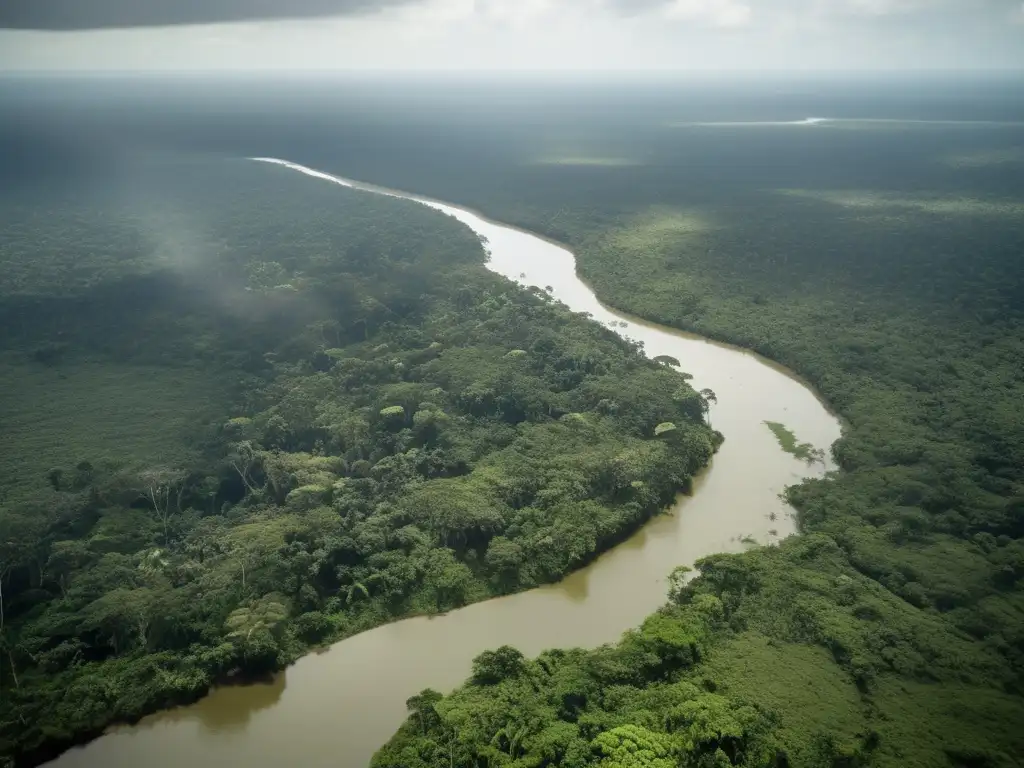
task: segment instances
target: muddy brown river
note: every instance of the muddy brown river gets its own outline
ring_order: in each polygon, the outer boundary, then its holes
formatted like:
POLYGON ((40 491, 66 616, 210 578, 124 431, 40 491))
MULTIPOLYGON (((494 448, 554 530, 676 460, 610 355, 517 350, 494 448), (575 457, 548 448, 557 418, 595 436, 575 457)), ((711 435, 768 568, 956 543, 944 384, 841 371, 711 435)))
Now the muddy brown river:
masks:
POLYGON ((629 540, 556 585, 473 605, 442 616, 399 621, 342 641, 320 653, 307 656, 266 684, 218 689, 194 705, 154 715, 131 727, 121 727, 49 764, 52 768, 278 768, 363 768, 406 717, 405 700, 428 686, 446 692, 468 677, 472 659, 482 651, 508 643, 532 656, 549 647, 592 647, 616 640, 664 602, 671 569, 712 553, 739 551, 755 542, 767 544, 796 533, 790 509, 779 497, 784 487, 832 468, 819 463, 812 466, 783 452, 765 422, 782 422, 802 440, 826 450, 840 435, 840 423, 804 384, 781 368, 749 352, 648 323, 607 309, 576 275, 573 253, 540 237, 486 219, 470 210, 342 179, 281 160, 260 158, 279 167, 270 172, 307 174, 311 183, 333 183, 416 200, 455 217, 487 240, 490 269, 524 285, 552 286, 554 298, 631 338, 643 342, 648 356, 669 355, 679 360, 696 388, 711 388, 718 396, 709 419, 727 438, 709 469, 696 481, 693 496, 681 498, 670 513, 655 519, 629 540))

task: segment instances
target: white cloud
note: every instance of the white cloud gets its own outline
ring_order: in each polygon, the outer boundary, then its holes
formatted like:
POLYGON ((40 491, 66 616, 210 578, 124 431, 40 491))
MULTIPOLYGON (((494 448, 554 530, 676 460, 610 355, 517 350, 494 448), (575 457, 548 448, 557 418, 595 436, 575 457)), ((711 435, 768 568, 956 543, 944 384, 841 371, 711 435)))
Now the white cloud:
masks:
MULTIPOLYGON (((392 20, 398 23, 416 25, 423 24, 440 25, 454 23, 470 18, 474 15, 476 8, 476 0, 427 0, 423 2, 401 6, 383 11, 376 17, 370 16, 363 20, 373 23, 383 20, 392 20)), ((347 23, 349 19, 339 18, 335 20, 342 23, 347 23)))
POLYGON ((430 16, 439 21, 457 21, 472 16, 475 10, 476 4, 475 0, 431 0, 421 6, 421 14, 430 16))
POLYGON ((752 19, 752 10, 750 6, 736 0, 673 0, 660 11, 665 17, 673 20, 694 21, 722 27, 731 27, 746 26, 752 19))
POLYGON ((848 11, 853 13, 874 16, 884 16, 894 14, 912 12, 933 3, 928 0, 846 0, 838 5, 845 6, 848 11))
POLYGON ((523 26, 553 11, 553 0, 515 0, 511 3, 507 0, 476 0, 476 7, 479 12, 498 22, 518 26, 523 26))
POLYGON ((317 20, 249 22, 225 25, 66 33, 0 32, 0 71, 7 69, 300 69, 329 70, 367 69, 473 71, 507 70, 611 71, 664 70, 682 72, 725 70, 787 70, 1024 67, 1024 8, 1019 0, 413 0, 391 4, 379 13, 317 20))
POLYGON ((1013 5, 1015 12, 1017 0, 803 0, 804 5, 811 4, 817 12, 824 14, 839 15, 854 15, 874 17, 888 17, 911 14, 918 14, 924 17, 939 18, 963 15, 995 19, 1013 5))

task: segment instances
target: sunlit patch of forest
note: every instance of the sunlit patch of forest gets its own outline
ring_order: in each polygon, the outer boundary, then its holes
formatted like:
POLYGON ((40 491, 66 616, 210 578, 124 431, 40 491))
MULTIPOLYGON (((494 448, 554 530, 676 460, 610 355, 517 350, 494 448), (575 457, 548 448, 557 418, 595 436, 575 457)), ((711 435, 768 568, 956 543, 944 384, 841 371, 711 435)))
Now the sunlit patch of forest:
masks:
POLYGON ((557 303, 541 290, 525 290, 485 270, 482 243, 462 224, 419 205, 309 182, 290 171, 244 162, 166 156, 114 177, 95 175, 5 191, 0 207, 11 236, 0 247, 2 347, 0 426, 4 433, 0 511, 0 755, 32 763, 111 724, 202 696, 216 681, 252 678, 280 668, 309 649, 406 615, 433 613, 560 579, 634 531, 672 502, 711 458, 720 437, 704 424, 705 402, 680 373, 645 358, 640 347, 557 303))
POLYGON ((878 219, 884 222, 902 223, 901 210, 944 216, 1001 216, 1018 217, 1024 214, 1024 203, 1013 200, 986 200, 968 197, 921 196, 907 197, 870 190, 815 190, 786 189, 778 191, 783 194, 825 201, 842 207, 856 209, 872 209, 885 216, 878 219))
POLYGON ((1010 147, 1000 149, 971 151, 959 154, 951 154, 941 158, 941 162, 960 169, 975 169, 1001 165, 1019 165, 1024 163, 1024 147, 1010 147))

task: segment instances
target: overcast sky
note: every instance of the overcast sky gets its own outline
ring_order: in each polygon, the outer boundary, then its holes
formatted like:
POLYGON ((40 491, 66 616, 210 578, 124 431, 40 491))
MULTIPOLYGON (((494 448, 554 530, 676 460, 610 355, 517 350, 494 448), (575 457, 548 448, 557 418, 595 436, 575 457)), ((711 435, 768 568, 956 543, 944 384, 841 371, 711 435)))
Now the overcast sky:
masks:
POLYGON ((664 71, 866 69, 1024 69, 1024 4, 1019 0, 0 0, 0 70, 65 69, 86 70, 323 70, 660 70, 664 71))

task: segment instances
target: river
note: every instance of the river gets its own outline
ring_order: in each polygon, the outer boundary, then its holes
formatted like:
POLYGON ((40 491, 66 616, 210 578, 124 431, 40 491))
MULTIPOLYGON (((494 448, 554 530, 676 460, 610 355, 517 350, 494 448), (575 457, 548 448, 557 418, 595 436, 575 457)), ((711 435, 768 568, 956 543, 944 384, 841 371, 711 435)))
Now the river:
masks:
POLYGON ((490 269, 522 284, 551 287, 554 298, 633 339, 643 341, 648 356, 669 355, 679 360, 697 388, 711 388, 718 396, 709 419, 727 438, 708 470, 695 482, 693 496, 680 498, 671 513, 655 519, 633 537, 558 584, 469 606, 442 616, 404 620, 360 634, 302 659, 266 684, 218 689, 196 704, 154 715, 131 727, 120 727, 48 764, 54 768, 244 768, 363 768, 406 718, 405 700, 428 686, 446 692, 468 677, 472 659, 484 650, 509 643, 531 656, 549 647, 595 646, 615 640, 666 601, 667 577, 674 567, 713 553, 741 550, 752 542, 771 543, 796 532, 791 510, 779 497, 784 487, 832 468, 819 463, 811 466, 783 452, 765 421, 783 422, 801 440, 826 450, 840 435, 840 424, 810 389, 785 370, 751 353, 632 318, 606 308, 576 275, 574 255, 563 247, 532 234, 491 221, 468 209, 334 177, 281 159, 259 159, 324 181, 419 201, 459 219, 487 241, 490 269))

